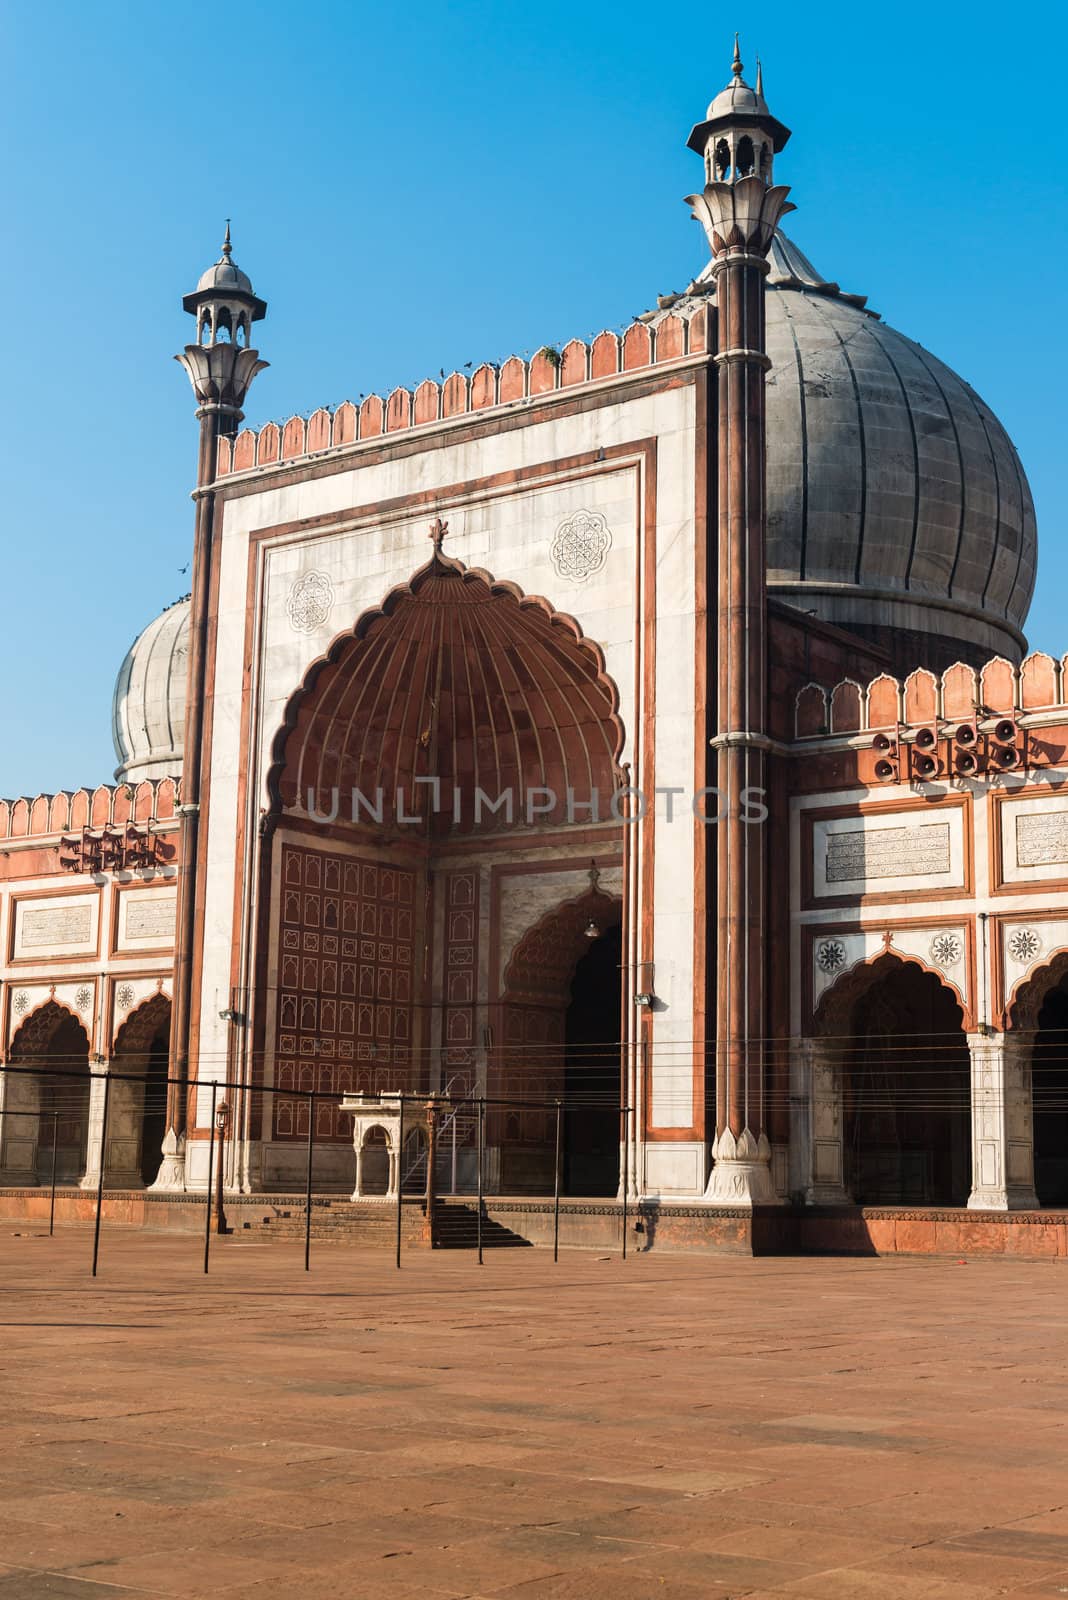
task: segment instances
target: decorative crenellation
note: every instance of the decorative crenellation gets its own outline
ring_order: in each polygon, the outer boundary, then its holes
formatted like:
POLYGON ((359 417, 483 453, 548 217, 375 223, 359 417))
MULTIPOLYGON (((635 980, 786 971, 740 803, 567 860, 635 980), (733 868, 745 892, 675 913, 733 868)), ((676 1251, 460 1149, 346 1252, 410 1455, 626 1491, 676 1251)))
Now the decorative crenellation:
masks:
POLYGON ((1059 660, 1037 651, 1016 666, 1001 656, 991 659, 979 670, 959 662, 939 675, 919 668, 903 680, 884 674, 865 685, 846 679, 830 688, 812 682, 796 695, 794 721, 796 739, 813 739, 898 728, 916 728, 938 722, 965 722, 974 719, 1063 710, 1068 721, 1068 709, 1064 697, 1068 684, 1068 656, 1059 660))
POLYGON ((0 840, 52 836, 88 829, 122 827, 130 823, 152 824, 169 821, 176 817, 179 786, 175 778, 145 779, 137 784, 101 785, 94 789, 84 789, 0 801, 0 840))
POLYGON ((270 421, 258 430, 243 429, 234 440, 220 438, 217 477, 313 455, 358 442, 516 403, 709 351, 707 310, 703 305, 659 318, 654 325, 635 320, 620 335, 606 329, 588 343, 576 338, 559 350, 544 346, 528 360, 514 355, 501 364, 484 362, 470 374, 455 371, 441 383, 428 378, 413 390, 395 388, 386 398, 372 394, 357 404, 348 400, 332 411, 322 407, 306 418, 294 415, 281 425, 270 421))

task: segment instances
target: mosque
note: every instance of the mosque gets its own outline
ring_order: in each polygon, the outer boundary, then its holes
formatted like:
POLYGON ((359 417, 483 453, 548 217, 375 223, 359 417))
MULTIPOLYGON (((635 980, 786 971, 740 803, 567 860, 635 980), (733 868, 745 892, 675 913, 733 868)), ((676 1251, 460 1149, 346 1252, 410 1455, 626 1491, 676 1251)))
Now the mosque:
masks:
POLYGON ((389 1191, 407 1148, 390 1116, 353 1115, 398 1092, 431 1100, 453 1146, 439 1189, 471 1173, 472 1105, 482 1099, 486 1202, 518 1232, 538 1227, 556 1178, 588 1237, 616 1228, 624 1196, 649 1246, 1068 1253, 1068 1081, 1068 662, 1024 651, 1037 548, 1032 498, 1014 444, 969 384, 810 262, 781 227, 792 206, 775 170, 790 136, 736 55, 729 81, 688 136, 709 263, 694 281, 624 328, 253 430, 242 427, 247 394, 264 362, 252 341, 267 309, 226 243, 183 304, 194 324, 180 361, 192 385, 199 431, 191 592, 142 631, 121 666, 114 697, 115 785, 0 803, 0 1059, 0 1107, 0 1210, 27 1215, 49 1177, 53 1123, 60 1182, 73 1201, 100 1182, 126 1218, 152 1222, 207 1189, 214 1150, 232 1203, 301 1193, 310 1140, 317 1193, 349 1196, 365 1155, 385 1155, 389 1191))

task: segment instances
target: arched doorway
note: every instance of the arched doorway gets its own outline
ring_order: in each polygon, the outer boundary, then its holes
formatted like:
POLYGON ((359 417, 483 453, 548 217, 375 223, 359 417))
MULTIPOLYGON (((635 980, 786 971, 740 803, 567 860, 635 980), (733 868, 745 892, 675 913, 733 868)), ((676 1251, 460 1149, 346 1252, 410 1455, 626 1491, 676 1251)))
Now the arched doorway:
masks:
POLYGON ((621 1033, 621 906, 609 895, 594 891, 554 909, 523 935, 508 964, 500 1008, 500 1043, 495 1050, 489 1095, 496 1104, 490 1115, 488 1143, 493 1147, 496 1183, 502 1193, 550 1193, 554 1183, 556 1098, 562 1106, 563 1193, 574 1196, 614 1197, 618 1189, 622 1082, 621 1033))
POLYGON ((171 1002, 160 992, 132 1013, 117 1035, 112 1053, 112 1070, 115 1075, 110 1096, 106 1181, 124 1186, 150 1185, 157 1176, 166 1124, 167 1088, 171 1002))
POLYGON ((961 1010, 952 992, 935 974, 890 953, 849 976, 838 993, 830 991, 823 1021, 821 1049, 825 1060, 834 1067, 841 1103, 843 1187, 859 1205, 966 1205, 971 1188, 971 1065, 961 1010))
POLYGON ((566 1110, 563 1177, 565 1193, 574 1196, 614 1196, 618 1188, 621 1133, 621 927, 618 923, 594 939, 575 965, 565 1023, 564 1100, 566 1110))
POLYGON ((1041 1206, 1068 1207, 1068 974, 1067 970, 1048 990, 1038 1009, 1031 1058, 1035 1189, 1041 1206))
POLYGON ((50 1182, 54 1129, 56 1153, 56 1180, 61 1184, 76 1184, 84 1177, 87 1167, 89 1123, 89 1039, 79 1019, 59 1003, 49 1002, 24 1021, 11 1046, 12 1065, 36 1070, 7 1075, 5 1113, 29 1113, 11 1117, 11 1131, 5 1114, 5 1144, 12 1137, 23 1146, 29 1182, 50 1182))

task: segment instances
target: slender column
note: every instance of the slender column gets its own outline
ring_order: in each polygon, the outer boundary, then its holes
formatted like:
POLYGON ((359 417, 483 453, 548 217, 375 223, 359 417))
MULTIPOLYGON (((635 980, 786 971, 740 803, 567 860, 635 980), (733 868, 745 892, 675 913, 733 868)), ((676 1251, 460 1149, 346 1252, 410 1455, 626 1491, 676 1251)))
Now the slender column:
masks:
POLYGON ((90 1078, 89 1091, 88 1122, 85 1173, 79 1181, 79 1188, 95 1190, 98 1186, 104 1153, 102 1146, 103 1111, 106 1083, 106 1079, 102 1073, 90 1078))
POLYGON ((1038 1200, 1034 1185, 1031 1055, 1034 1035, 1028 1033, 970 1034, 973 1187, 967 1205, 975 1210, 1024 1210, 1037 1208, 1038 1200))

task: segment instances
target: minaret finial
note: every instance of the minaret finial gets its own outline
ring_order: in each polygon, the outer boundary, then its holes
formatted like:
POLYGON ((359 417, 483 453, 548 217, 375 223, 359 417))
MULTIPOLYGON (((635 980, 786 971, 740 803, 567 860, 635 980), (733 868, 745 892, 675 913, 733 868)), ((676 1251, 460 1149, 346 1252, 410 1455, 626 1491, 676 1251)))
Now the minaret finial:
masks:
POLYGON ((222 254, 228 261, 232 253, 230 226, 230 218, 226 218, 226 223, 224 240, 222 248, 222 254))
POLYGON ((734 41, 734 51, 732 67, 732 72, 735 76, 740 78, 744 70, 740 54, 739 35, 736 31, 734 41))
POLYGON ((763 95, 762 63, 759 57, 757 57, 756 88, 755 92, 759 96, 763 95))

